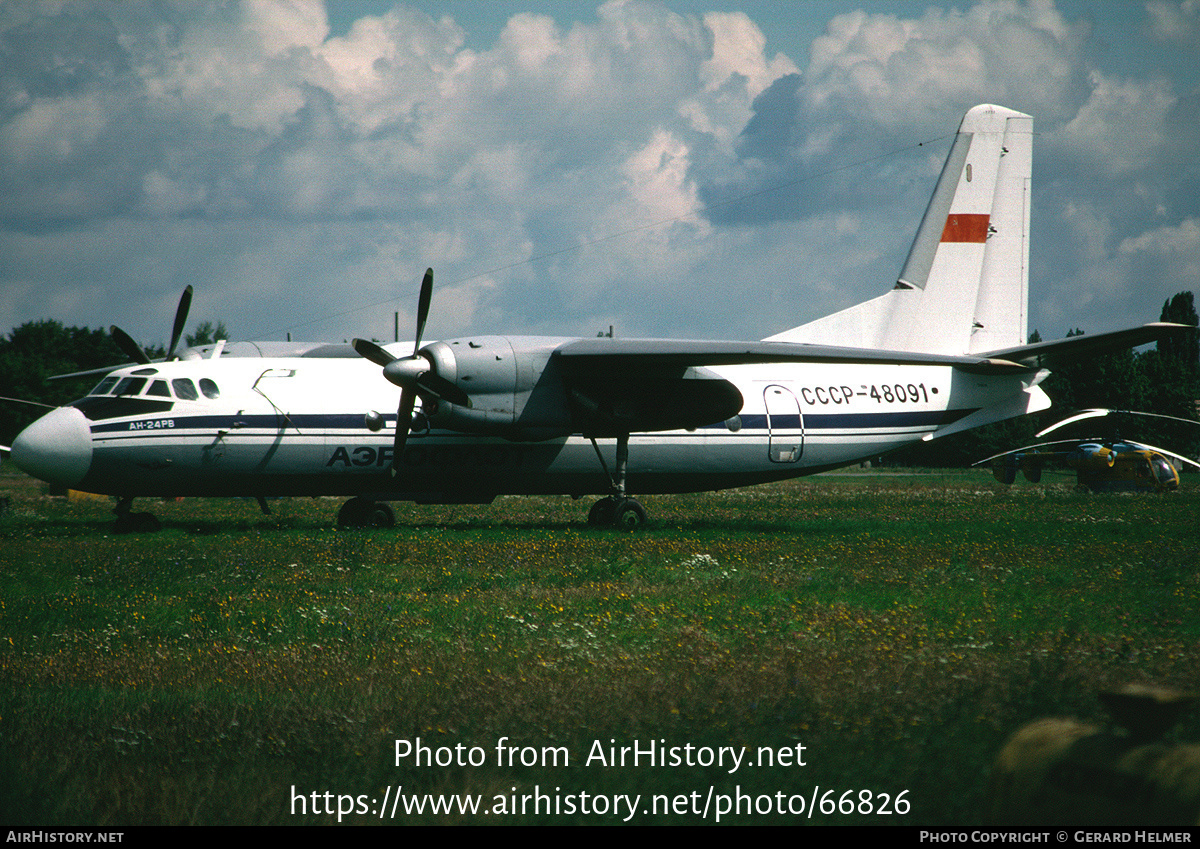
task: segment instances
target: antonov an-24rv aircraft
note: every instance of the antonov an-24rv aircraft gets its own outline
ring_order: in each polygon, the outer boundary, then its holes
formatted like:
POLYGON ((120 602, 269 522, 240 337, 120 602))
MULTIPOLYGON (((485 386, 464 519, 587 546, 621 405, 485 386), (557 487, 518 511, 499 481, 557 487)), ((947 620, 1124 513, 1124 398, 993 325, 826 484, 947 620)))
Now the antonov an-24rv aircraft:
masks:
POLYGON ((394 521, 388 502, 487 503, 500 494, 606 494, 590 511, 591 524, 633 527, 646 520, 645 508, 627 494, 706 491, 784 479, 839 467, 900 447, 1044 409, 1051 402, 1038 386, 1055 362, 1103 349, 1143 344, 1176 330, 1175 325, 1156 325, 1026 346, 1032 118, 1001 106, 981 105, 966 112, 896 285, 881 297, 758 342, 478 336, 420 344, 433 282, 429 271, 421 288, 416 339, 412 345, 247 343, 186 351, 178 360, 117 367, 84 398, 44 415, 15 438, 11 458, 23 470, 53 484, 119 497, 118 530, 155 529, 154 516, 129 511, 135 496, 219 496, 269 497, 345 494, 339 525, 384 527, 394 521))

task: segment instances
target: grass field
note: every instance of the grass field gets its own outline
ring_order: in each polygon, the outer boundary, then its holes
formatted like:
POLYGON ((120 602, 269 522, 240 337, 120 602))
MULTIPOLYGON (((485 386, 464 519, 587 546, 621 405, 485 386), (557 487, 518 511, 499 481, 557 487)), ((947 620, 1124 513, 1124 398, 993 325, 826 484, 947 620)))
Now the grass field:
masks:
MULTIPOLYGON (((340 821, 344 823, 693 823, 721 818, 721 823, 980 824, 986 817, 988 765, 1005 738, 1022 723, 1046 714, 1101 718, 1096 689, 1128 682, 1153 682, 1200 691, 1199 488, 1188 475, 1182 491, 1165 496, 1080 494, 1067 483, 1001 487, 985 472, 898 474, 859 472, 708 495, 649 498, 650 527, 633 534, 586 528, 587 503, 554 498, 501 498, 489 507, 397 507, 398 527, 390 531, 336 531, 334 500, 279 500, 268 517, 251 501, 190 500, 150 506, 167 527, 157 535, 112 535, 110 502, 67 502, 7 467, 0 476, 10 506, 0 517, 0 821, 16 825, 275 824, 340 821), (424 793, 481 799, 478 813, 412 811, 424 793), (667 756, 667 765, 610 763, 635 744, 667 756)), ((1200 740, 1195 710, 1174 734, 1200 740)))

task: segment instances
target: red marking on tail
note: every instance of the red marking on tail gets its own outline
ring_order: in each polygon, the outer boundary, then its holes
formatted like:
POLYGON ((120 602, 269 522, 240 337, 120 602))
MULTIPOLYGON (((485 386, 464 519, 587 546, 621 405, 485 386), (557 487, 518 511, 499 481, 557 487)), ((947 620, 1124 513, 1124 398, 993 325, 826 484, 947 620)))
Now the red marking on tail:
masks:
POLYGON ((990 219, 989 214, 952 213, 947 218, 940 242, 977 243, 984 243, 988 235, 990 219))

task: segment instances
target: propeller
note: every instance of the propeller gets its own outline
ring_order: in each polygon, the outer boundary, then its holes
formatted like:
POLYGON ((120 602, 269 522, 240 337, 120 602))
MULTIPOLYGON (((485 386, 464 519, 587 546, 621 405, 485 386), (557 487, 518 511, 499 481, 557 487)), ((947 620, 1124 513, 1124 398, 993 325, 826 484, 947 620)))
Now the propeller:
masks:
POLYGON ((373 342, 357 338, 351 341, 355 351, 365 358, 382 367, 386 379, 402 389, 398 410, 391 470, 393 475, 397 474, 402 455, 412 424, 412 415, 417 397, 434 408, 439 400, 465 407, 470 407, 470 397, 452 382, 436 374, 433 361, 421 353, 421 343, 431 303, 433 283, 433 269, 428 268, 422 281, 418 301, 416 331, 412 356, 398 359, 373 342))
MULTIPOLYGON (((175 350, 182 335, 188 315, 193 294, 193 287, 188 285, 181 296, 176 312, 170 345, 165 358, 166 362, 174 359, 175 350)), ((136 363, 145 365, 153 362, 141 347, 131 336, 116 325, 111 325, 110 334, 119 348, 136 363)))

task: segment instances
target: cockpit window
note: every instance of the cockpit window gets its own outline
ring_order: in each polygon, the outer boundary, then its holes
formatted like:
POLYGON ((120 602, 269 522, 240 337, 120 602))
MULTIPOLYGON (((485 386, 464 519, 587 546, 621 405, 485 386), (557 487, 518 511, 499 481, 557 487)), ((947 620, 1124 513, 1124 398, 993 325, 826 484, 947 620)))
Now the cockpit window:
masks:
POLYGON ((105 395, 111 391, 112 387, 116 385, 118 378, 111 376, 105 376, 89 394, 96 396, 105 395))
POLYGON ((146 378, 127 377, 121 380, 118 384, 114 393, 118 396, 130 396, 139 394, 146 383, 146 378))
POLYGON ((203 378, 199 380, 199 386, 202 393, 209 399, 215 399, 220 396, 220 392, 215 382, 207 378, 203 378))
POLYGON ((1175 482, 1176 475, 1174 470, 1163 457, 1157 456, 1152 460, 1158 480, 1164 484, 1170 484, 1175 482))
POLYGON ((157 379, 152 381, 146 392, 147 396, 171 397, 171 393, 165 380, 157 379))
POLYGON ((186 378, 172 379, 172 386, 177 397, 183 400, 197 400, 199 396, 195 386, 191 380, 186 378))

